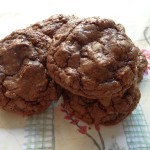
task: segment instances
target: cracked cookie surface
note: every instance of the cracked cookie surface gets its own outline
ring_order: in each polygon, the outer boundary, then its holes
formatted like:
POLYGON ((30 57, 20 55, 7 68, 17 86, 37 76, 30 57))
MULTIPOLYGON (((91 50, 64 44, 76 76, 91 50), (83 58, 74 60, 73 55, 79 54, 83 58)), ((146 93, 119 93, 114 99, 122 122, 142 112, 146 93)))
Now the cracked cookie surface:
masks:
POLYGON ((41 32, 46 35, 50 37, 50 38, 54 38, 53 37, 57 31, 59 29, 69 21, 78 17, 75 16, 73 15, 68 16, 70 15, 56 14, 58 15, 54 15, 50 17, 49 18, 42 21, 36 22, 38 23, 33 24, 29 27, 27 28, 31 29, 30 28, 37 31, 41 32))
POLYGON ((98 99, 102 97, 118 95, 122 95, 126 89, 130 88, 131 85, 136 82, 137 72, 137 66, 136 61, 139 49, 135 46, 125 33, 124 28, 120 25, 115 23, 111 20, 105 19, 101 19, 97 17, 93 17, 82 20, 78 20, 67 22, 65 26, 61 27, 56 33, 52 41, 52 43, 48 53, 47 61, 47 65, 48 71, 53 80, 54 80, 64 88, 68 90, 74 94, 86 97, 92 99, 98 99))
POLYGON ((109 98, 111 100, 107 100, 108 98, 102 98, 98 100, 93 99, 88 99, 84 97, 78 96, 73 94, 68 91, 63 91, 64 105, 64 106, 69 113, 80 119, 85 122, 89 124, 93 124, 98 125, 102 124, 103 125, 112 125, 116 124, 120 122, 128 116, 136 107, 139 101, 140 97, 140 93, 138 88, 133 85, 133 86, 126 91, 123 96, 117 97, 109 98))
POLYGON ((58 99, 60 95, 60 92, 58 87, 52 79, 48 77, 46 67, 46 59, 47 51, 51 42, 51 38, 37 31, 29 30, 19 30, 14 32, 0 41, 0 104, 4 110, 12 111, 26 115, 31 115, 39 113, 45 110, 51 103, 53 101, 58 99))
POLYGON ((147 67, 148 63, 144 54, 140 51, 139 50, 137 62, 138 74, 138 82, 140 82, 143 78, 144 73, 147 67))

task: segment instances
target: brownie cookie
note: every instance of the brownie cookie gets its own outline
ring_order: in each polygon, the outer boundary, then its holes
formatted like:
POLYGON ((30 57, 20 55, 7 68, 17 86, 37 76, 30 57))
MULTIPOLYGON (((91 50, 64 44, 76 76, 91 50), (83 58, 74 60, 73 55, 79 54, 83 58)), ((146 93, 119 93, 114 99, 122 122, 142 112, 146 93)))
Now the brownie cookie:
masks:
POLYGON ((19 30, 14 32, 2 40, 0 42, 0 105, 3 109, 21 113, 25 115, 31 115, 39 113, 46 109, 50 105, 53 100, 59 100, 60 92, 58 87, 52 79, 48 77, 46 67, 46 60, 47 50, 51 42, 51 38, 37 31, 29 30, 19 30))
POLYGON ((138 74, 138 82, 139 82, 143 79, 143 75, 147 67, 148 63, 144 54, 140 51, 139 50, 137 62, 138 74))
POLYGON ((92 99, 98 99, 101 97, 120 95, 133 84, 137 81, 137 66, 136 62, 139 49, 135 46, 125 33, 124 28, 120 25, 116 24, 111 20, 106 19, 102 19, 95 17, 82 20, 70 21, 65 24, 65 26, 61 27, 56 33, 52 41, 52 43, 48 53, 47 61, 47 65, 48 71, 53 80, 54 80, 64 88, 68 90, 74 94, 86 97, 92 99))
POLYGON ((38 22, 34 24, 27 28, 32 28, 34 30, 41 32, 45 34, 51 38, 53 38, 53 37, 58 29, 59 29, 64 25, 70 20, 77 18, 77 17, 73 15, 71 16, 64 15, 60 14, 56 15, 54 15, 45 20, 38 22))
POLYGON ((98 124, 107 125, 112 125, 116 124, 120 122, 130 114, 136 107, 139 101, 140 97, 140 93, 138 88, 134 86, 133 86, 127 90, 123 96, 119 97, 112 97, 108 104, 107 102, 108 102, 106 98, 97 100, 93 99, 88 99, 80 96, 74 95, 67 91, 64 91, 63 94, 64 102, 64 106, 71 114, 89 124, 93 124, 100 125, 98 124), (106 102, 106 103, 103 102, 107 101, 106 102))

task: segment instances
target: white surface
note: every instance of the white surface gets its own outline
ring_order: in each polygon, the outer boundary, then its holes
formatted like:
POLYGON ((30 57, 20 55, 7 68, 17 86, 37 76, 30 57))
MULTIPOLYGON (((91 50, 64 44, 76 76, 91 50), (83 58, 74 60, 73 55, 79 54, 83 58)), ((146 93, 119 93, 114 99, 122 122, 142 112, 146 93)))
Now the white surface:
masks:
POLYGON ((22 145, 24 140, 24 129, 26 118, 19 115, 17 115, 13 113, 7 112, 3 110, 0 109, 0 139, 1 143, 0 146, 0 150, 21 150, 22 145))

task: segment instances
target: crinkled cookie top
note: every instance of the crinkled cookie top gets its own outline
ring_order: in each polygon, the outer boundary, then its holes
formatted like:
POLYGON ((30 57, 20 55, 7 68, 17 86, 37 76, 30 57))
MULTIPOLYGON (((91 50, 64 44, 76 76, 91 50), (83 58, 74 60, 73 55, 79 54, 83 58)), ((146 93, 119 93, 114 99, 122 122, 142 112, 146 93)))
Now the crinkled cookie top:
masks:
POLYGON ((47 63, 47 67, 50 75, 57 83, 74 94, 82 96, 93 99, 99 99, 99 97, 106 97, 115 95, 120 94, 131 86, 135 82, 137 74, 137 66, 136 62, 137 58, 138 48, 136 47, 125 33, 124 28, 120 24, 116 24, 112 20, 106 19, 102 19, 98 17, 93 18, 95 17, 82 20, 76 19, 69 21, 58 30, 53 38, 51 46, 48 53, 47 63))
MULTIPOLYGON (((37 31, 29 30, 19 30, 14 32, 2 40, 0 42, 0 101, 1 105, 5 106, 12 100, 20 100, 19 103, 23 101, 28 102, 32 102, 36 101, 37 102, 32 104, 35 105, 41 101, 45 101, 44 100, 48 101, 58 99, 58 96, 56 86, 51 79, 47 77, 46 66, 45 68, 46 61, 47 49, 48 49, 51 42, 51 38, 37 31)), ((21 104, 20 105, 21 108, 21 104)))

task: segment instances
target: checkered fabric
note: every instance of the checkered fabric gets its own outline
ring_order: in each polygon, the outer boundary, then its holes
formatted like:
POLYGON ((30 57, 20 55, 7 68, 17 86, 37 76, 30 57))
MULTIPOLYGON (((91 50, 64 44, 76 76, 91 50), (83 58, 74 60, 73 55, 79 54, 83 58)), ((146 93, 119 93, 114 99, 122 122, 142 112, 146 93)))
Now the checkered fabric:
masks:
POLYGON ((132 115, 131 115, 124 120, 123 122, 123 126, 126 137, 129 150, 150 150, 150 134, 149 129, 147 124, 142 110, 140 105, 136 108, 137 109, 133 111, 132 115))
MULTIPOLYGON (((24 146, 23 150, 55 150, 55 145, 54 141, 55 137, 54 132, 54 121, 53 123, 54 117, 53 113, 54 114, 52 106, 44 113, 43 114, 34 116, 29 118, 27 122, 26 131, 26 137, 25 135, 26 142, 24 145, 24 146)), ((138 106, 136 110, 133 111, 132 115, 131 115, 126 119, 123 121, 123 125, 124 131, 126 138, 129 150, 150 150, 150 136, 148 126, 145 119, 141 106, 138 106)))
POLYGON ((27 133, 25 137, 26 141, 24 144, 24 146, 23 150, 53 150, 54 148, 54 138, 53 121, 54 118, 53 113, 54 115, 52 106, 51 108, 50 106, 45 113, 31 117, 27 120, 27 124, 25 129, 26 133, 27 133))

